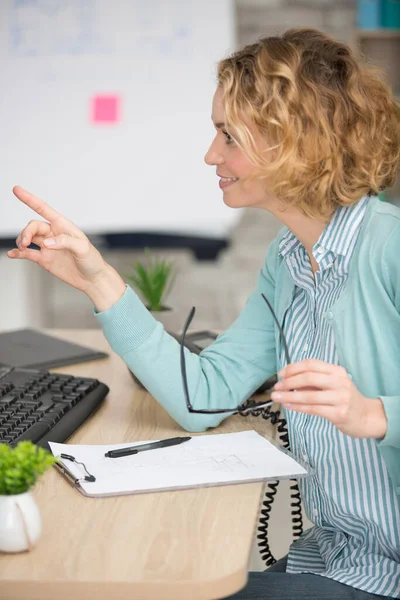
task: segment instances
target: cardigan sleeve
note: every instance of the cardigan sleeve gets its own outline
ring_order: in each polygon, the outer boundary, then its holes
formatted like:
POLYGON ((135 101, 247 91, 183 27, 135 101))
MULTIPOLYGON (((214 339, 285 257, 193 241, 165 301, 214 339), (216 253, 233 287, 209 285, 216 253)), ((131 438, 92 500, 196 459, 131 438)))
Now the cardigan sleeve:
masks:
MULTIPOLYGON (((246 305, 234 323, 198 356, 185 348, 185 357, 188 385, 191 402, 194 408, 202 409, 235 408, 248 398, 265 380, 276 372, 274 321, 261 294, 263 293, 274 307, 275 283, 276 239, 269 248, 264 266, 260 273, 255 291, 250 296, 246 305)), ((147 310, 133 290, 128 287, 123 297, 107 311, 95 314, 103 328, 104 334, 113 350, 122 357, 130 369, 176 422, 189 431, 201 431, 218 425, 227 415, 208 415, 194 414, 187 411, 182 382, 180 363, 180 345, 147 310)))
POLYGON ((383 446, 391 446, 400 450, 400 395, 398 396, 380 396, 382 401, 387 419, 388 425, 387 431, 385 437, 378 443, 383 446))
MULTIPOLYGON (((392 232, 385 244, 385 248, 382 258, 382 268, 386 282, 387 288, 397 311, 400 315, 400 262, 398 257, 400 246, 400 223, 392 232)), ((400 450, 400 388, 397 395, 393 396, 380 396, 383 403, 388 423, 388 427, 386 435, 379 443, 380 446, 390 446, 400 450)), ((400 369, 400 355, 398 358, 400 369)))

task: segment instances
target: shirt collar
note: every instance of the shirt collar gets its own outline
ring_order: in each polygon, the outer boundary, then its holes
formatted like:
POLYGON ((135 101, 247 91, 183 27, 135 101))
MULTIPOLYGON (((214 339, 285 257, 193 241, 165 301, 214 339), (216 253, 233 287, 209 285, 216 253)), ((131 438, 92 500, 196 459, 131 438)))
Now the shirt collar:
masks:
POLYGON ((354 235, 358 231, 367 207, 369 198, 364 197, 353 205, 339 207, 335 212, 331 220, 324 230, 313 248, 313 250, 319 247, 340 255, 346 256, 351 246, 354 235))
MULTIPOLYGON (((349 206, 339 207, 322 233, 313 248, 313 251, 317 249, 325 250, 345 256, 349 250, 353 238, 359 228, 367 208, 369 198, 366 196, 357 202, 349 206)), ((286 257, 302 244, 289 228, 281 239, 278 246, 278 252, 280 256, 286 257)))
POLYGON ((280 241, 278 245, 278 254, 284 257, 291 253, 296 248, 300 245, 300 242, 290 229, 287 229, 287 232, 283 236, 280 241))

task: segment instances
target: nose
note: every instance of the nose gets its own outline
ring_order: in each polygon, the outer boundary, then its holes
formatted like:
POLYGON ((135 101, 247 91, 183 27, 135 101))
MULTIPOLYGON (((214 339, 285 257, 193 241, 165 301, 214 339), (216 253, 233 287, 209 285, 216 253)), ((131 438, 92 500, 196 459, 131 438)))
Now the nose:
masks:
POLYGON ((225 160, 220 150, 217 138, 215 138, 212 143, 205 155, 204 160, 207 165, 211 166, 223 164, 225 160))

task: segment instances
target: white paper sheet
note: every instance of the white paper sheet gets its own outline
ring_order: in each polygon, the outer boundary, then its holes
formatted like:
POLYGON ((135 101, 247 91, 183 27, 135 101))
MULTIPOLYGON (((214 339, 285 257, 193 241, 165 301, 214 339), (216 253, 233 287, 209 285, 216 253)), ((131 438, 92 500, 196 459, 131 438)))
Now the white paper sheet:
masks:
MULTIPOLYGON (((96 477, 96 482, 79 481, 84 493, 91 496, 101 496, 210 486, 301 477, 307 475, 307 470, 286 453, 254 431, 242 431, 233 433, 195 436, 182 444, 161 449, 154 449, 119 458, 109 458, 104 456, 108 450, 138 445, 146 441, 132 442, 115 445, 73 445, 48 442, 55 457, 65 453, 73 456, 78 461, 84 463, 88 471, 96 477)), ((76 479, 83 478, 86 473, 81 465, 67 460, 60 460, 76 479)))

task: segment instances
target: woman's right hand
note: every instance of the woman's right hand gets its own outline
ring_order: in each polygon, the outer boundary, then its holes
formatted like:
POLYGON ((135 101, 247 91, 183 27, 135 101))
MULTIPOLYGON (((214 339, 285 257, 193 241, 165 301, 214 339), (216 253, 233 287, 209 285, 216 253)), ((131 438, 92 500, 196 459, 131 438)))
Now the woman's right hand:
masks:
MULTIPOLYGON (((38 264, 56 277, 79 290, 84 292, 96 302, 98 296, 109 296, 114 301, 120 297, 125 289, 125 285, 121 277, 106 262, 98 251, 90 242, 84 233, 77 228, 74 224, 43 201, 19 186, 13 188, 14 195, 46 221, 32 220, 21 232, 16 241, 17 248, 6 252, 10 258, 25 259, 38 264), (35 250, 27 247, 32 243, 38 245, 41 250, 35 250), (109 285, 120 289, 107 291, 109 285)), ((107 307, 111 302, 106 302, 107 307)))

